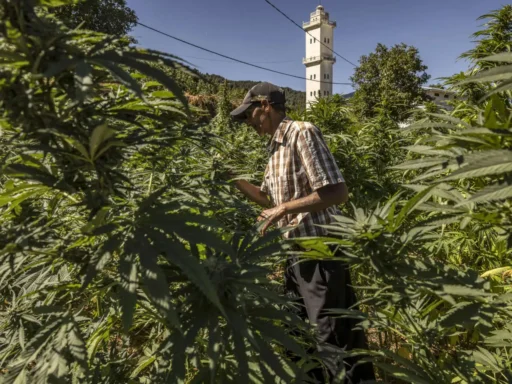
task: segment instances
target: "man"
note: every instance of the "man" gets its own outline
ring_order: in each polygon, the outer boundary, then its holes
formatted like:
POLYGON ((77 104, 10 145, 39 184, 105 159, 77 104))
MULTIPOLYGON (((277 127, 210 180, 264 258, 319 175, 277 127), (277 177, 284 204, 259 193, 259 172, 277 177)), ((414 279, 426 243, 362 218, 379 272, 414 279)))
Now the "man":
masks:
MULTIPOLYGON (((348 201, 348 190, 343 177, 318 128, 311 123, 293 121, 286 117, 285 106, 285 95, 282 89, 270 83, 260 83, 249 90, 241 105, 230 113, 234 118, 253 127, 260 136, 267 135, 271 137, 268 146, 270 157, 261 186, 256 186, 245 180, 236 180, 235 185, 244 195, 265 208, 257 219, 265 222, 261 229, 263 233, 273 224, 279 227, 293 227, 283 235, 287 238, 311 236, 323 236, 328 233, 319 226, 331 223, 331 216, 341 214, 336 206, 348 201)), ((363 331, 352 331, 356 321, 348 319, 337 319, 328 316, 323 312, 330 308, 348 308, 355 303, 356 298, 351 287, 349 271, 343 264, 335 261, 309 261, 297 263, 295 258, 289 258, 285 273, 285 288, 287 293, 299 298, 305 309, 303 316, 309 318, 310 323, 316 325, 318 341, 317 349, 325 354, 337 348, 348 350, 356 348, 367 348, 363 331)), ((347 383, 359 383, 363 380, 374 380, 372 364, 365 364, 354 367, 355 360, 346 359, 344 363, 347 371, 347 383)), ((339 353, 332 354, 324 360, 330 378, 321 379, 324 384, 340 370, 339 353)))

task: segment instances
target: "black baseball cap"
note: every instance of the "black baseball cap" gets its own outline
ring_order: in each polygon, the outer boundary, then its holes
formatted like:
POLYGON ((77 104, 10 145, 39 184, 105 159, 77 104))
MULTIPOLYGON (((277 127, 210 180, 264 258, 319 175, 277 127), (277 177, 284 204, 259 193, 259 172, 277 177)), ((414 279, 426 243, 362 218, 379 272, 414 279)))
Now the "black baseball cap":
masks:
POLYGON ((244 99, 241 105, 231 112, 230 115, 235 118, 242 118, 245 116, 245 112, 249 107, 255 103, 259 103, 263 100, 267 100, 271 104, 285 104, 286 102, 285 93, 283 89, 270 83, 266 82, 263 82, 256 85, 249 90, 244 99))

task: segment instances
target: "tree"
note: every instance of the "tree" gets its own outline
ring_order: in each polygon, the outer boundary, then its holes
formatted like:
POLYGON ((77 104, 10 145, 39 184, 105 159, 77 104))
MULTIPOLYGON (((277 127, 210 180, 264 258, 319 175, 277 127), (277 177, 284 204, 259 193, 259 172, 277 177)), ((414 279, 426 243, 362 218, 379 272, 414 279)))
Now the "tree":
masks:
POLYGON ((382 44, 378 44, 375 52, 361 57, 360 63, 351 79, 356 90, 353 102, 356 113, 363 118, 371 118, 377 116, 380 110, 386 110, 386 115, 395 121, 403 121, 408 115, 410 109, 426 98, 422 87, 430 77, 426 72, 427 68, 423 63, 416 48, 402 43, 389 48, 382 44))
POLYGON ((137 16, 133 10, 127 6, 126 0, 85 0, 76 4, 60 7, 56 9, 55 13, 69 28, 74 28, 85 22, 82 28, 104 33, 118 37, 125 36, 134 26, 138 20, 137 16))

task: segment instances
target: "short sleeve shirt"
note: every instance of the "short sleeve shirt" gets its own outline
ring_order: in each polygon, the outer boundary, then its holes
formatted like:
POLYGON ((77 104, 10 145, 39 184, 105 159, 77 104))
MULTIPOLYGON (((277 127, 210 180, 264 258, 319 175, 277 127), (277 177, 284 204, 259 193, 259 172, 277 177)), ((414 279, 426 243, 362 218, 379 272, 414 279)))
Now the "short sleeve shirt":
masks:
MULTIPOLYGON (((344 179, 338 167, 332 154, 327 146, 319 128, 308 122, 299 122, 284 118, 268 145, 270 156, 264 175, 264 179, 260 189, 268 195, 273 205, 277 206, 289 201, 306 197, 323 186, 341 183, 344 179)), ((328 225, 332 220, 332 215, 341 215, 337 207, 333 206, 320 211, 286 215, 277 223, 278 227, 290 226, 295 228, 283 234, 285 238, 312 236, 325 236, 328 231, 316 225, 328 225)))

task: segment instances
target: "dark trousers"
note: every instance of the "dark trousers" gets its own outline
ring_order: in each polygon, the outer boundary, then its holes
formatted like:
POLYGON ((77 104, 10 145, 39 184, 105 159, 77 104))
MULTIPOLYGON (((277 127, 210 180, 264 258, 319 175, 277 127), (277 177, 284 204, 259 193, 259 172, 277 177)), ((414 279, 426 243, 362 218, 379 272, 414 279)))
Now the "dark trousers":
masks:
POLYGON ((348 358, 342 360, 340 350, 349 350, 362 348, 367 349, 366 337, 363 330, 352 330, 358 321, 354 319, 343 319, 329 316, 323 311, 338 308, 347 309, 356 303, 356 297, 352 287, 349 270, 344 264, 338 261, 318 261, 310 260, 297 263, 297 259, 292 256, 287 261, 285 276, 285 289, 287 296, 294 298, 299 306, 300 310, 299 315, 311 323, 316 325, 317 349, 328 372, 327 377, 319 369, 310 374, 321 383, 329 383, 344 363, 347 374, 345 384, 358 384, 375 380, 372 363, 367 363, 354 366, 358 358, 348 358))

